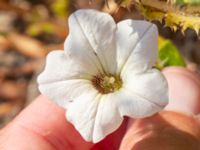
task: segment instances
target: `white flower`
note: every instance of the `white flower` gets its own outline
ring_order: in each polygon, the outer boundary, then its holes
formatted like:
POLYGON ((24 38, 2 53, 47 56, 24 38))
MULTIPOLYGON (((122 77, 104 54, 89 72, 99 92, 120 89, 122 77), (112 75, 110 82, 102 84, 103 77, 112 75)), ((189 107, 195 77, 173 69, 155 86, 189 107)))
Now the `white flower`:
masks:
POLYGON ((156 26, 146 21, 141 21, 125 20, 116 24, 110 15, 93 10, 78 10, 69 17, 69 26, 70 32, 64 44, 64 51, 59 50, 51 52, 47 57, 46 67, 38 78, 39 88, 41 93, 49 97, 59 105, 67 109, 66 114, 68 121, 72 123, 86 141, 92 141, 95 143, 101 140, 107 135, 116 130, 122 122, 125 115, 134 118, 141 118, 150 116, 164 108, 168 101, 168 93, 167 82, 161 73, 151 67, 155 64, 157 56, 157 40, 158 34, 156 26))

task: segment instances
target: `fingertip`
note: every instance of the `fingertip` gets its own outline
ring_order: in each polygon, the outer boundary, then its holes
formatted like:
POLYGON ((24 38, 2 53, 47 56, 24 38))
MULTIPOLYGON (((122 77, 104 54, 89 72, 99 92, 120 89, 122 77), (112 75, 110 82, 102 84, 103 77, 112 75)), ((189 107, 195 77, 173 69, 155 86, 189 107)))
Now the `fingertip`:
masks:
POLYGON ((196 73, 182 67, 168 67, 162 71, 166 78, 168 82, 169 90, 169 103, 165 109, 167 110, 176 111, 177 111, 193 115, 199 114, 200 112, 200 76, 196 73))

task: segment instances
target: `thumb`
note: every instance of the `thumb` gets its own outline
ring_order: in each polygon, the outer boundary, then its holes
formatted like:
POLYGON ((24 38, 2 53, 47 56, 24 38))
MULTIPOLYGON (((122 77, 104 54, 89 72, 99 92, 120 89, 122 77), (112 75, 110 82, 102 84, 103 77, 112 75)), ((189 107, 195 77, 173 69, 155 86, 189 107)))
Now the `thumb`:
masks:
POLYGON ((195 150, 200 149, 200 125, 196 119, 190 116, 187 116, 184 114, 174 112, 166 111, 153 116, 148 118, 135 120, 134 122, 130 122, 129 127, 122 141, 120 148, 120 150, 125 150, 123 149, 130 150, 165 150, 195 150))

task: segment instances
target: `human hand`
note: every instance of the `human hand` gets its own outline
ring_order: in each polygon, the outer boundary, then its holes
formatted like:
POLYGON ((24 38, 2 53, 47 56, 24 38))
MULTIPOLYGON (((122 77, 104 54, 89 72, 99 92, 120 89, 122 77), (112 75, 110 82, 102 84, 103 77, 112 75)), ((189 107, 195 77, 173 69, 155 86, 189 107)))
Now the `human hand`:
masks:
POLYGON ((120 128, 102 141, 94 145, 93 143, 85 142, 79 134, 70 123, 69 124, 65 118, 64 109, 59 107, 52 102, 48 100, 48 98, 44 96, 40 96, 28 107, 24 110, 9 124, 0 132, 0 149, 5 150, 9 150, 13 149, 18 150, 86 150, 90 149, 95 150, 114 150, 118 149, 125 150, 162 150, 199 150, 200 141, 200 120, 198 116, 200 112, 200 80, 198 76, 188 70, 174 67, 164 70, 164 73, 169 83, 170 95, 170 102, 165 111, 161 112, 158 114, 148 118, 135 120, 126 118, 120 128))
POLYGON ((200 77, 195 73, 183 68, 173 67, 169 67, 163 71, 165 76, 168 81, 169 87, 169 103, 165 109, 165 111, 160 112, 160 113, 149 118, 135 120, 129 121, 128 129, 124 137, 120 146, 121 150, 127 149, 138 150, 200 150, 200 88, 200 77))

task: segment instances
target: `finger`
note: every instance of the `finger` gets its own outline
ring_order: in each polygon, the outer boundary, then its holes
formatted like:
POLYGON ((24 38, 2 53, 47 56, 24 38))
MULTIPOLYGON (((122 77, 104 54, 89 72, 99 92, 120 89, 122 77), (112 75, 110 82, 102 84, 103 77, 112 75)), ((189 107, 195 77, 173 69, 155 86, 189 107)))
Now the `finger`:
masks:
MULTIPOLYGON (((85 149, 83 150, 92 149, 110 149, 110 150, 119 148, 119 144, 126 130, 127 118, 118 130, 113 133, 97 144, 94 144, 84 141, 78 132, 74 128, 71 124, 66 121, 65 114, 64 110, 53 103, 45 96, 40 96, 27 108, 3 130, 3 133, 0 138, 1 143, 8 146, 16 145, 14 149, 27 149, 31 148, 39 150, 44 150, 46 149, 51 150, 50 148, 58 150, 72 149, 74 150, 85 149), (1 139, 5 139, 5 135, 7 140, 1 140, 1 139)), ((7 147, 8 150, 11 147, 7 147)))
POLYGON ((125 150, 123 149, 130 150, 161 150, 159 149, 166 150, 195 150, 200 149, 200 125, 195 118, 190 117, 181 113, 172 112, 166 111, 167 112, 162 112, 149 118, 135 120, 134 123, 130 121, 130 124, 129 128, 122 141, 120 148, 120 150, 125 150))
POLYGON ((53 149, 59 150, 74 149, 72 150, 81 149, 89 149, 94 145, 91 143, 85 142, 71 124, 66 121, 64 113, 64 110, 53 103, 43 96, 39 96, 32 104, 23 111, 21 113, 18 117, 3 130, 4 135, 6 134, 8 141, 3 140, 8 144, 3 144, 11 147, 6 149, 12 149, 14 143, 16 150, 21 149, 32 149, 43 150, 47 149, 49 150, 53 149))
POLYGON ((183 112, 189 114, 199 114, 200 112, 200 78, 198 74, 187 69, 179 67, 169 67, 165 69, 164 68, 163 73, 168 81, 169 89, 169 103, 165 109, 168 110, 183 112))

